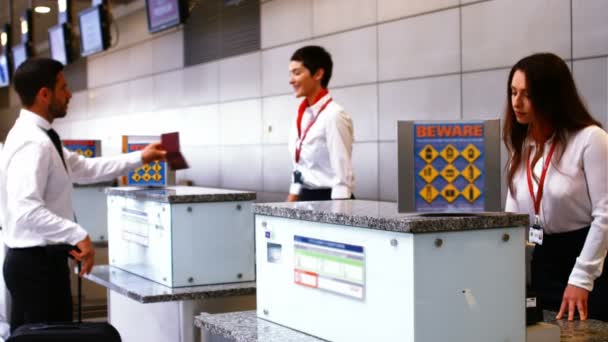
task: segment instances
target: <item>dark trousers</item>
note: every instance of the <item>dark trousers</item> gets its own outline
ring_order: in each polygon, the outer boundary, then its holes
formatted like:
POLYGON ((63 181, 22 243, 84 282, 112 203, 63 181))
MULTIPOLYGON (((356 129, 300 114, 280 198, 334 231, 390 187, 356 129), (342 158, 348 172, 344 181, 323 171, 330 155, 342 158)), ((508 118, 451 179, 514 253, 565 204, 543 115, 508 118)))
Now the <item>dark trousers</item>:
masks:
POLYGON ((3 267, 3 272, 6 284, 12 299, 10 324, 11 332, 21 325, 29 323, 56 322, 72 322, 72 302, 69 273, 67 248, 63 246, 19 248, 8 248, 3 267))
MULTIPOLYGON (((317 189, 310 189, 302 188, 299 195, 299 201, 320 201, 331 200, 331 192, 332 192, 331 188, 317 189)), ((355 199, 354 195, 351 195, 351 199, 355 199)))
MULTIPOLYGON (((564 291, 568 283, 568 279, 573 268, 577 257, 579 256, 590 228, 586 227, 572 232, 557 234, 545 234, 543 238, 543 245, 535 246, 531 264, 532 278, 532 285, 544 309, 558 312, 560 308, 564 291)), ((607 266, 605 261, 602 275, 595 280, 593 291, 589 294, 588 307, 589 318, 603 320, 608 320, 608 283, 607 266)))

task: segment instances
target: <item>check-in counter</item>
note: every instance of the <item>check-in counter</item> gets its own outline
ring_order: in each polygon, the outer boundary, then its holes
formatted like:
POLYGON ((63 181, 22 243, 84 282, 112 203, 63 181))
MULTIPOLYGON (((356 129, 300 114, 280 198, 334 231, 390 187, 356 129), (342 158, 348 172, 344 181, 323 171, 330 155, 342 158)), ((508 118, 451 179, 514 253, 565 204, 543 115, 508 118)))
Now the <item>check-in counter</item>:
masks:
POLYGON ((254 241, 252 204, 256 194, 252 192, 196 187, 172 186, 161 188, 122 187, 107 188, 109 265, 95 267, 88 279, 108 289, 108 320, 118 329, 124 342, 147 341, 170 341, 191 342, 200 340, 198 331, 193 324, 194 316, 202 311, 226 312, 230 311, 255 309, 254 241))
POLYGON ((254 208, 256 237, 257 297, 257 317, 323 339, 333 341, 525 341, 525 230, 529 216, 497 212, 445 214, 399 214, 396 203, 353 200, 339 201, 256 204, 254 208))

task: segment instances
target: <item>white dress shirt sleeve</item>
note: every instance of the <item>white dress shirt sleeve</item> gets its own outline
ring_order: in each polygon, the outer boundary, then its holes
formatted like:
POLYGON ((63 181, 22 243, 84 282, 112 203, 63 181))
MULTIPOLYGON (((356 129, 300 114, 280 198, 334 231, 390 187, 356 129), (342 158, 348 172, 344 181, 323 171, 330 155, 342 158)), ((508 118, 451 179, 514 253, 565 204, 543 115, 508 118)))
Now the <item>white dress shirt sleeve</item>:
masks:
POLYGON ((293 171, 295 171, 297 165, 295 162, 295 154, 294 156, 295 150, 297 137, 297 133, 296 120, 293 120, 289 133, 288 150, 289 155, 293 165, 289 193, 293 195, 299 195, 302 188, 302 184, 294 182, 293 171))
POLYGON ((108 157, 86 158, 63 147, 64 155, 66 159, 66 163, 70 168, 72 181, 79 184, 85 184, 111 180, 127 173, 131 170, 142 165, 141 152, 140 151, 108 157))
POLYGON ((513 197, 510 190, 508 186, 507 187, 507 194, 505 208, 505 212, 519 213, 520 212, 518 207, 517 202, 513 197))
POLYGON ((51 156, 42 145, 34 143, 24 144, 20 152, 14 154, 6 170, 6 178, 12 180, 6 184, 7 198, 11 199, 7 202, 8 211, 13 216, 16 231, 30 231, 53 243, 67 243, 75 245, 87 236, 87 232, 78 224, 55 214, 46 208, 44 198, 44 192, 47 186, 48 170, 51 164, 51 156))
POLYGON ((353 182, 352 157, 353 133, 353 126, 352 121, 348 115, 344 111, 340 111, 331 117, 326 127, 326 138, 329 155, 330 163, 335 175, 332 187, 331 196, 332 199, 349 199, 351 196, 351 190, 353 182))
POLYGON ((591 216, 593 217, 588 235, 580 255, 577 260, 567 283, 592 291, 594 280, 601 275, 604 261, 608 247, 608 135, 605 131, 597 129, 590 135, 589 140, 583 153, 583 167, 592 208, 591 216))

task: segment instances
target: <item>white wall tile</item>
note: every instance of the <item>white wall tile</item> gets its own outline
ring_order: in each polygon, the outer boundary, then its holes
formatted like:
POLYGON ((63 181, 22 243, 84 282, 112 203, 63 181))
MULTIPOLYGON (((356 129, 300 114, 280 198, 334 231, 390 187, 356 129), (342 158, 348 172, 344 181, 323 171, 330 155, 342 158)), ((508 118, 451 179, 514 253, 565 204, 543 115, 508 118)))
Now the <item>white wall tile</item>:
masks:
POLYGON ((262 140, 262 127, 261 100, 248 100, 246 101, 230 102, 220 104, 220 125, 221 143, 224 145, 248 145, 261 144, 262 140))
POLYGON ((502 118, 506 103, 508 76, 510 69, 500 69, 491 71, 470 73, 464 74, 462 83, 463 89, 463 119, 489 119, 502 118))
POLYGON ((383 175, 379 179, 380 184, 379 199, 382 201, 397 201, 398 192, 397 169, 397 146, 396 142, 381 142, 379 145, 379 174, 383 175))
POLYGON ((213 104, 209 105, 183 108, 177 109, 177 114, 174 120, 178 122, 180 135, 181 144, 189 146, 216 145, 220 145, 220 124, 219 105, 213 104))
POLYGON ((88 101, 89 107, 89 117, 111 116, 124 114, 128 112, 128 103, 129 99, 128 92, 129 88, 127 82, 123 82, 107 86, 92 89, 88 91, 89 97, 88 101))
POLYGON ((183 69, 184 74, 183 79, 183 91, 184 95, 182 103, 187 105, 215 103, 219 102, 219 62, 212 62, 210 63, 200 64, 189 68, 183 69))
POLYGON ((153 77, 154 87, 153 89, 155 106, 158 108, 170 108, 179 105, 183 96, 183 69, 177 70, 155 75, 153 77))
POLYGON ((379 80, 386 80, 458 72, 460 68, 459 9, 453 9, 439 12, 380 25, 378 28, 379 32, 379 80))
POLYGON ((81 91, 73 93, 71 98, 69 102, 68 113, 68 117, 71 119, 80 119, 88 117, 88 90, 83 90, 85 91, 81 91))
POLYGON ((261 5, 261 46, 263 48, 296 41, 312 37, 312 0, 300 0, 296 1, 290 0, 274 0, 261 5))
POLYGON ((378 143, 373 143, 355 143, 353 147, 353 171, 355 179, 354 194, 357 199, 363 199, 378 200, 378 143))
POLYGON ((256 97, 260 97, 261 89, 260 83, 261 81, 260 62, 261 54, 258 52, 248 54, 221 60, 219 68, 219 94, 221 102, 226 101, 256 97))
POLYGON ((128 68, 123 68, 123 71, 131 74, 132 77, 139 77, 150 74, 154 72, 154 63, 153 42, 150 40, 145 42, 138 44, 128 48, 128 55, 127 64, 128 68))
POLYGON ((573 50, 574 58, 602 55, 608 55, 608 1, 604 0, 572 0, 573 38, 573 50))
POLYGON ((86 62, 87 70, 87 88, 91 88, 100 86, 100 85, 108 83, 109 74, 107 71, 106 63, 107 59, 105 56, 92 56, 87 58, 87 64, 86 62))
POLYGON ((578 61, 574 61, 574 76, 578 90, 589 110, 593 116, 607 127, 608 123, 608 58, 593 59, 578 61))
POLYGON ((180 30, 160 36, 159 38, 152 40, 153 72, 159 72, 171 70, 179 68, 183 68, 184 64, 183 49, 183 31, 180 30))
POLYGON ((379 140, 397 140, 397 120, 457 120, 461 119, 460 110, 460 76, 448 76, 380 84, 379 95, 380 118, 379 123, 379 140))
POLYGON ((436 10, 458 5, 459 1, 457 0, 409 0, 405 1, 385 0, 378 0, 378 20, 383 21, 395 19, 403 17, 436 10))
POLYGON ((344 108, 344 109, 351 117, 353 121, 355 142, 365 142, 378 140, 378 85, 369 85, 335 89, 331 91, 333 99, 344 108))
POLYGON ((292 54, 299 48, 310 44, 313 42, 309 41, 271 49, 262 51, 262 96, 277 95, 292 93, 293 90, 289 83, 289 64, 292 54))
POLYGON ((292 166, 290 156, 287 149, 287 145, 272 145, 263 147, 263 191, 268 192, 282 192, 287 193, 291 182, 292 166))
POLYGON ((116 20, 120 34, 120 38, 118 44, 115 48, 123 48, 137 43, 150 38, 153 35, 149 33, 148 28, 146 12, 145 8, 144 8, 131 14, 120 18, 116 20))
POLYGON ((181 148, 185 159, 186 159, 189 164, 190 168, 182 171, 178 171, 176 175, 176 179, 178 182, 182 180, 188 180, 193 181, 194 185, 198 186, 215 187, 220 187, 221 182, 220 169, 220 154, 221 148, 218 146, 211 147, 195 146, 191 146, 183 145, 181 148))
POLYGON ((371 24, 376 21, 377 4, 377 0, 313 0, 313 35, 317 36, 371 24))
POLYGON ((147 112, 156 108, 156 104, 154 100, 154 77, 150 76, 132 80, 127 83, 127 91, 128 97, 126 97, 128 102, 126 108, 129 113, 147 112))
POLYGON ((262 173, 262 145, 257 146, 226 146, 222 147, 221 158, 221 164, 220 168, 221 172, 221 187, 224 188, 240 190, 248 190, 261 191, 263 186, 262 173))
POLYGON ((462 8, 462 42, 463 70, 476 70, 497 67, 510 67, 518 60, 534 52, 553 52, 564 58, 569 58, 570 52, 570 0, 514 0, 510 1, 495 1, 483 2, 462 8))
POLYGON ((283 95, 285 96, 268 97, 264 98, 262 107, 263 113, 263 144, 285 144, 288 142, 289 132, 297 114, 297 110, 301 100, 292 95, 283 95))
POLYGON ((377 28, 375 26, 346 32, 321 38, 314 41, 314 44, 325 47, 332 56, 333 64, 333 72, 329 87, 344 86, 377 81, 377 55, 376 51, 377 43, 377 28))

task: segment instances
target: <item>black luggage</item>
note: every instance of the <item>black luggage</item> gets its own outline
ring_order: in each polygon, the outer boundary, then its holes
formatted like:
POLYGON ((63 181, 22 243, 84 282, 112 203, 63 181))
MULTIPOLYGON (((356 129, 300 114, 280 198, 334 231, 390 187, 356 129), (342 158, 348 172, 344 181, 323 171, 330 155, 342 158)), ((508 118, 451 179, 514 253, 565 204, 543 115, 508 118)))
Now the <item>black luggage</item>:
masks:
MULTIPOLYGON (((42 323, 26 324, 17 328, 6 342, 121 342, 121 338, 119 333, 113 326, 108 323, 96 323, 82 322, 82 280, 79 275, 78 280, 78 322, 54 323, 42 323)), ((79 274, 81 266, 79 261, 78 268, 79 274)))

